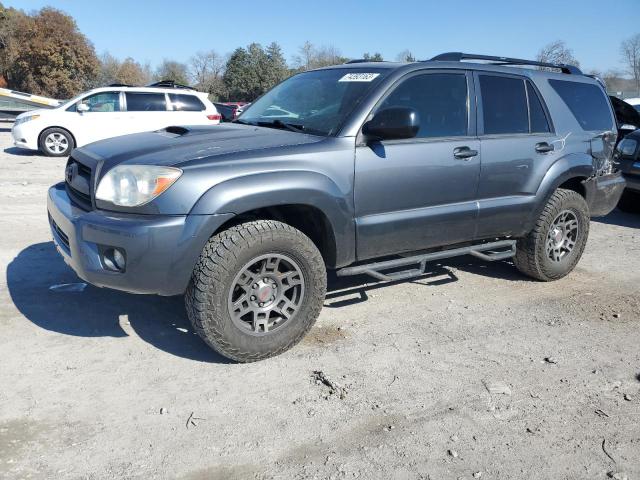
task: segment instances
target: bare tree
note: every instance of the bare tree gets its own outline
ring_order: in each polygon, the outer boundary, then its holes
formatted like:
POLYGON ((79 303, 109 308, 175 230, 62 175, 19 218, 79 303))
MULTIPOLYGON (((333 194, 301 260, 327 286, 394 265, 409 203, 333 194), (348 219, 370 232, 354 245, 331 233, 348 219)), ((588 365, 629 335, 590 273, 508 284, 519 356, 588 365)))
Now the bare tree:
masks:
POLYGON ((636 89, 640 91, 640 34, 637 34, 621 43, 621 53, 627 69, 627 73, 631 75, 635 82, 636 89))
POLYGON ((314 67, 312 65, 316 53, 316 49, 314 45, 308 41, 305 42, 298 50, 299 53, 293 57, 293 62, 297 68, 304 70, 308 70, 314 67))
POLYGON ((218 99, 224 92, 223 76, 226 62, 224 57, 219 54, 214 50, 210 50, 205 52, 198 52, 189 60, 189 72, 193 83, 198 90, 208 92, 214 99, 218 99))
POLYGON ((306 70, 344 63, 347 59, 342 54, 338 48, 332 45, 325 45, 318 48, 308 41, 306 41, 299 49, 299 54, 293 57, 293 62, 296 67, 301 70, 306 70))
POLYGON ((579 61, 574 57, 573 52, 570 48, 568 48, 565 42, 561 40, 557 40, 548 44, 540 50, 537 56, 537 61, 548 63, 561 64, 568 64, 578 66, 580 65, 579 61))
POLYGON ((396 56, 396 61, 401 62, 407 62, 405 63, 415 62, 416 60, 411 51, 407 49, 406 49, 402 51, 396 56))
POLYGON ((326 45, 317 49, 315 57, 312 63, 314 68, 317 68, 344 63, 348 60, 343 56, 340 50, 336 47, 332 45, 326 45))

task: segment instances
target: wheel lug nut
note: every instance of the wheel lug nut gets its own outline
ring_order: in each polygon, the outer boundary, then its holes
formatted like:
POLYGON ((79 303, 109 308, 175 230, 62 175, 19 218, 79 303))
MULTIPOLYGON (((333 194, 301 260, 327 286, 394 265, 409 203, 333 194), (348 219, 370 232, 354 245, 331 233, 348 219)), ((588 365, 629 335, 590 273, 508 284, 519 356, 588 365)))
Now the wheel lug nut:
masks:
POLYGON ((249 298, 253 301, 255 301, 256 300, 256 296, 252 296, 249 298))
POLYGON ((264 305, 263 301, 262 303, 261 301, 259 304, 260 307, 263 307, 264 305))
POLYGON ((256 283, 252 285, 254 286, 251 288, 256 289, 258 288, 258 284, 256 283))

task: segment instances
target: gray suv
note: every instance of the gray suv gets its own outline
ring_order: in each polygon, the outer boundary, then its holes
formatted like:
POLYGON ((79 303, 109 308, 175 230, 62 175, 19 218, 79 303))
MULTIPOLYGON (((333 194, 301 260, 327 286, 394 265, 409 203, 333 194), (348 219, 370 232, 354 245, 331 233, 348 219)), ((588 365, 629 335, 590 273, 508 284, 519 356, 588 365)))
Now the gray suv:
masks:
POLYGON ((66 165, 65 181, 49 188, 48 213, 55 243, 64 260, 88 283, 130 292, 185 296, 188 317, 205 342, 226 357, 243 362, 259 360, 284 352, 299 341, 315 323, 324 302, 328 268, 340 275, 366 274, 381 280, 395 280, 423 274, 426 261, 467 254, 490 261, 513 257, 514 266, 527 275, 542 282, 558 279, 570 273, 582 255, 587 240, 590 217, 608 214, 618 201, 626 183, 611 163, 618 131, 611 104, 601 84, 570 65, 543 64, 518 59, 451 53, 426 61, 406 64, 357 62, 301 73, 289 78, 255 101, 234 123, 211 127, 174 127, 102 141, 74 150, 66 165))

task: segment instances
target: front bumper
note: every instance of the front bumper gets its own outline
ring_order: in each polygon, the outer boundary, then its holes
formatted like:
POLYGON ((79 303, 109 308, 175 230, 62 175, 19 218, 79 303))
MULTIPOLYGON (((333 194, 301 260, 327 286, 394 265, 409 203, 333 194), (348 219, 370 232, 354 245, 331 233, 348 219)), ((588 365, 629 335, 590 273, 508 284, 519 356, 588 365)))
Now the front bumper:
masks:
POLYGON ((626 184, 625 180, 621 172, 616 172, 611 174, 590 178, 583 182, 586 193, 586 201, 589 207, 591 217, 600 217, 608 214, 615 209, 625 188, 626 184))
POLYGON ((11 130, 13 142, 16 147, 28 149, 33 150, 38 150, 37 140, 37 136, 32 133, 28 122, 16 126, 14 125, 11 130))
POLYGON ((54 243, 65 261, 83 280, 99 287, 106 287, 133 293, 156 294, 167 296, 181 294, 186 290, 192 271, 205 244, 212 234, 234 214, 169 216, 124 214, 101 211, 85 211, 74 204, 67 193, 63 182, 49 188, 47 206, 54 243), (124 272, 115 272, 107 269, 103 263, 102 254, 105 248, 119 248, 125 252, 126 266, 124 272))

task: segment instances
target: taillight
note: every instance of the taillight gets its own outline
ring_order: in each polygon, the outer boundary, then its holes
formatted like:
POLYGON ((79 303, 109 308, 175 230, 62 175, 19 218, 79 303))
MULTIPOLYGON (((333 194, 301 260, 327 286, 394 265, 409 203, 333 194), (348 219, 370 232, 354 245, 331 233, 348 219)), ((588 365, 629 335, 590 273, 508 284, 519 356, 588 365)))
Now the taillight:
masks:
POLYGON ((207 115, 207 118, 212 121, 220 121, 222 117, 220 114, 213 114, 211 115, 207 115))

